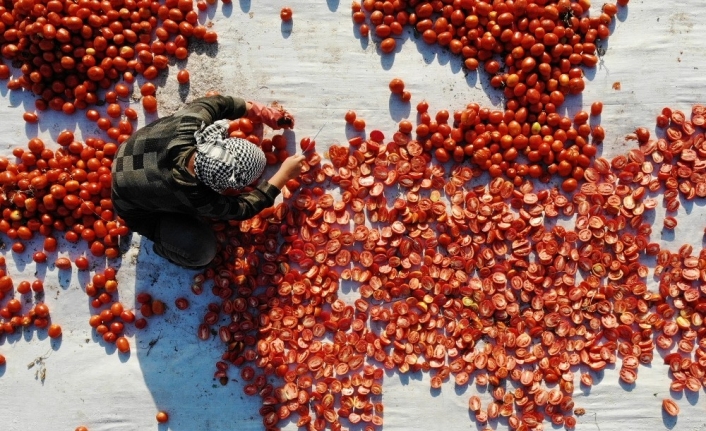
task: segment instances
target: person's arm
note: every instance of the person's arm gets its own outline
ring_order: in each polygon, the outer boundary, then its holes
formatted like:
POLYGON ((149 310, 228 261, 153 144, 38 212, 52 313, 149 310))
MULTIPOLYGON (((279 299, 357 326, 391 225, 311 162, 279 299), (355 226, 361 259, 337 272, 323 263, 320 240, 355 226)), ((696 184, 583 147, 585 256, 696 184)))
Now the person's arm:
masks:
POLYGON ((279 107, 266 106, 260 103, 252 101, 246 101, 241 98, 217 95, 196 99, 188 105, 181 111, 177 113, 196 113, 202 115, 206 115, 210 117, 210 121, 203 120, 208 124, 221 119, 234 119, 244 117, 249 119, 255 123, 262 123, 273 129, 292 128, 294 125, 294 117, 284 109, 279 107))
POLYGON ((207 125, 209 125, 218 120, 227 119, 231 120, 245 116, 247 112, 247 104, 244 99, 236 97, 216 95, 216 96, 201 97, 189 103, 175 114, 177 116, 195 116, 207 125))
POLYGON ((244 220, 253 217, 264 209, 273 205, 276 198, 288 180, 297 178, 301 172, 303 160, 306 158, 302 155, 294 155, 286 159, 275 174, 268 181, 263 181, 252 191, 233 196, 218 195, 216 199, 201 207, 200 215, 213 218, 221 219, 244 220))
POLYGON ((208 217, 226 220, 245 220, 253 217, 266 208, 271 207, 279 194, 280 190, 266 181, 261 181, 253 191, 241 193, 235 196, 227 196, 219 194, 215 202, 212 202, 213 213, 201 214, 208 217))
POLYGON ((246 112, 245 117, 256 123, 262 123, 275 130, 282 129, 290 129, 294 127, 294 119, 292 115, 284 109, 280 107, 269 107, 257 102, 250 101, 246 103, 246 112))

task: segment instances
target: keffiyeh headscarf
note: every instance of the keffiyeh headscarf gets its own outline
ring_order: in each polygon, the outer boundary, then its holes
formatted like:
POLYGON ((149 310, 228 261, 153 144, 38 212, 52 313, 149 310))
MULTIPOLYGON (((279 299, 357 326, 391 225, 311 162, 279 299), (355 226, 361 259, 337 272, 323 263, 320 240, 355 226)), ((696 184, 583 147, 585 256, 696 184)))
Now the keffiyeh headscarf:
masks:
POLYGON ((250 184, 262 174, 266 164, 265 154, 259 147, 247 140, 238 138, 227 138, 229 120, 219 120, 208 126, 202 125, 201 129, 194 134, 196 141, 195 171, 197 178, 203 182, 212 189, 220 193, 227 189, 241 189, 250 184))

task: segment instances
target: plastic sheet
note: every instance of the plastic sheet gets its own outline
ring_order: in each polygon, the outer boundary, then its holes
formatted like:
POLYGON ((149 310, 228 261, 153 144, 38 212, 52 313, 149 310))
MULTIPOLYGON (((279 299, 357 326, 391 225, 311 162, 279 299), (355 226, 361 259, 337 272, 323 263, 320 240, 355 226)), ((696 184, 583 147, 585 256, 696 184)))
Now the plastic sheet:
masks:
MULTIPOLYGON (((232 380, 224 387, 211 378, 223 349, 219 341, 199 342, 195 332, 211 294, 196 297, 188 290, 194 272, 177 268, 152 253, 150 242, 135 235, 131 247, 118 263, 119 300, 132 306, 136 292, 149 292, 169 305, 165 316, 150 319, 146 330, 127 330, 133 349, 125 356, 95 336, 87 321, 93 310, 82 288, 88 277, 85 273, 60 274, 52 266, 33 264, 30 252, 20 257, 5 249, 9 272, 16 281, 38 277, 45 278, 45 300, 51 310, 52 321, 63 325, 63 338, 51 341, 44 331, 34 330, 4 338, 0 350, 7 358, 7 365, 0 368, 0 403, 4 410, 2 430, 71 430, 83 424, 93 431, 116 430, 262 430, 258 400, 244 395, 237 370, 230 370, 232 380), (181 312, 172 305, 178 296, 188 296, 192 306, 181 312), (157 410, 167 410, 171 417, 167 425, 158 425, 154 418, 157 410)), ((367 121, 367 131, 378 129, 391 136, 401 118, 415 119, 415 104, 425 98, 434 112, 442 108, 452 111, 472 101, 501 108, 500 94, 488 89, 486 75, 464 72, 460 59, 437 47, 430 47, 407 30, 393 55, 382 56, 375 43, 360 38, 352 22, 349 3, 302 0, 291 4, 294 20, 288 25, 279 19, 280 2, 242 0, 231 5, 219 4, 200 18, 211 21, 220 38, 217 47, 202 47, 177 66, 189 68, 193 76, 190 91, 176 86, 176 67, 171 68, 158 92, 163 114, 210 89, 267 103, 277 101, 296 116, 296 129, 288 134, 291 152, 300 138, 317 134, 317 151, 356 134, 342 119, 349 108, 367 121), (386 86, 392 77, 402 77, 413 96, 411 104, 402 103, 386 86)), ((636 145, 623 137, 641 125, 655 132, 654 119, 664 105, 688 111, 692 103, 706 101, 703 73, 706 67, 703 45, 706 11, 701 0, 673 2, 634 0, 618 16, 598 67, 587 73, 587 88, 581 97, 570 98, 562 109, 571 114, 599 99, 606 105, 600 122, 608 133, 601 153, 611 157, 636 145)), ((677 419, 664 416, 660 400, 670 397, 668 371, 657 354, 651 367, 639 367, 636 385, 620 385, 615 367, 595 377, 599 383, 589 390, 577 387, 574 401, 588 412, 578 419, 577 430, 692 430, 704 428, 702 392, 676 397, 682 412, 677 419)), ((474 385, 458 389, 448 382, 441 390, 430 390, 427 375, 387 373, 384 380, 385 430, 463 430, 483 428, 471 420, 466 403, 470 395, 480 391, 486 405, 489 395, 474 385)), ((25 145, 29 137, 39 136, 49 142, 63 129, 74 129, 84 138, 99 132, 78 113, 71 118, 44 112, 38 125, 24 125, 21 113, 34 107, 31 95, 10 93, 0 89, 0 152, 9 155, 12 148, 25 145)), ((698 250, 703 246, 704 203, 696 201, 679 209, 680 223, 672 235, 656 230, 652 237, 671 250, 688 241, 698 250)), ((76 256, 86 250, 62 243, 60 255, 76 256)), ((490 424, 493 429, 508 429, 505 420, 490 424)), ((661 227, 662 208, 654 220, 661 227)), ((155 117, 139 118, 142 126, 155 117)))

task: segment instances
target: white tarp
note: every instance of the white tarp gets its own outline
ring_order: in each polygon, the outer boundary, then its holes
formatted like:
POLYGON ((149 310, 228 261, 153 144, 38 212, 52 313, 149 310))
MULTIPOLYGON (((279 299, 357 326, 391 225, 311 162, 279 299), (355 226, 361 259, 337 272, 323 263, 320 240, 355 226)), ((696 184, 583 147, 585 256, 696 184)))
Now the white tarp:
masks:
MULTIPOLYGON (((83 424, 93 431, 116 430, 262 430, 258 400, 242 394, 242 384, 232 380, 226 387, 211 379, 222 350, 220 341, 201 342, 195 332, 212 295, 193 296, 188 288, 194 272, 177 268, 152 253, 150 243, 134 235, 132 247, 119 263, 120 301, 132 306, 136 292, 149 292, 170 306, 164 316, 150 319, 148 328, 141 331, 128 330, 132 351, 124 356, 95 336, 87 321, 93 310, 81 286, 88 280, 85 272, 59 276, 56 268, 33 264, 30 253, 18 258, 5 248, 9 272, 16 281, 45 277, 46 297, 53 321, 62 325, 64 334, 58 342, 48 339, 45 331, 34 330, 4 338, 0 348, 8 363, 0 369, 0 400, 3 430, 71 430, 83 424), (180 312, 172 304, 178 296, 188 296, 192 307, 180 312), (154 414, 162 408, 172 415, 168 425, 157 425, 154 414), (43 383, 36 372, 43 369, 46 374, 43 383)), ((487 79, 482 73, 465 74, 459 59, 436 47, 430 47, 406 31, 394 55, 382 55, 374 42, 358 38, 348 2, 299 0, 288 4, 295 14, 291 25, 284 25, 279 18, 280 2, 242 0, 231 5, 218 4, 200 19, 211 20, 219 36, 218 46, 199 49, 184 63, 191 73, 191 91, 187 94, 176 85, 176 67, 172 67, 157 94, 164 114, 210 89, 263 102, 277 101, 296 116, 296 128, 290 136, 290 150, 303 136, 312 136, 324 126, 316 140, 320 153, 326 145, 344 141, 355 133, 344 124, 344 113, 351 108, 367 121, 367 132, 378 128, 390 136, 401 118, 415 119, 414 105, 422 99, 429 101, 432 111, 458 109, 471 101, 500 108, 498 94, 486 91, 487 79), (392 77, 402 78, 413 95, 411 104, 403 104, 389 93, 388 84, 392 77)), ((565 103, 570 114, 598 99, 605 104, 601 122, 607 133, 602 154, 612 156, 634 146, 622 138, 640 125, 655 131, 654 120, 664 105, 690 112, 691 104, 706 101, 703 74, 706 69, 704 43, 706 10, 700 0, 663 1, 634 0, 620 13, 600 65, 590 73, 584 94, 565 103), (620 91, 612 88, 619 81, 620 91)), ((616 369, 605 370, 591 390, 575 389, 575 403, 588 413, 578 419, 577 430, 706 430, 702 393, 676 396, 682 412, 676 420, 666 417, 661 410, 661 400, 670 396, 668 372, 657 353, 651 367, 639 367, 639 378, 633 387, 620 386, 616 369)), ((385 430, 470 430, 483 428, 471 420, 467 407, 468 396, 480 390, 474 385, 458 390, 451 381, 440 391, 430 390, 427 374, 400 375, 392 373, 384 377, 385 430)), ((69 117, 44 112, 38 125, 24 125, 22 113, 33 108, 32 96, 0 90, 0 152, 9 155, 14 146, 25 146, 29 137, 39 136, 50 142, 62 129, 74 129, 84 138, 96 133, 95 126, 84 121, 82 113, 69 117)), ((702 247, 704 202, 695 202, 679 212, 680 223, 673 235, 661 235, 661 210, 656 218, 653 239, 672 249, 690 241, 698 252, 702 247)), ((61 251, 73 257, 85 250, 62 244, 61 251)), ((507 429, 506 420, 490 424, 493 429, 507 429)), ((230 369, 231 378, 239 379, 237 370, 230 369)), ((141 114, 139 125, 147 124, 141 114)))

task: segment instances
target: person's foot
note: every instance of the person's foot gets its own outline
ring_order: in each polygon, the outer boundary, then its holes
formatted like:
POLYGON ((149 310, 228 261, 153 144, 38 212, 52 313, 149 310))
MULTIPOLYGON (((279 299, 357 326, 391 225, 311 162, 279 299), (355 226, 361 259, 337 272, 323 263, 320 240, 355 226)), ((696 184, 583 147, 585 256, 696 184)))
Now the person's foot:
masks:
POLYGON ((154 253, 161 257, 165 258, 167 260, 171 263, 180 267, 193 270, 200 270, 205 269, 208 265, 198 266, 188 266, 180 264, 174 261, 168 257, 164 251, 163 247, 159 244, 153 243, 153 249, 154 253))

